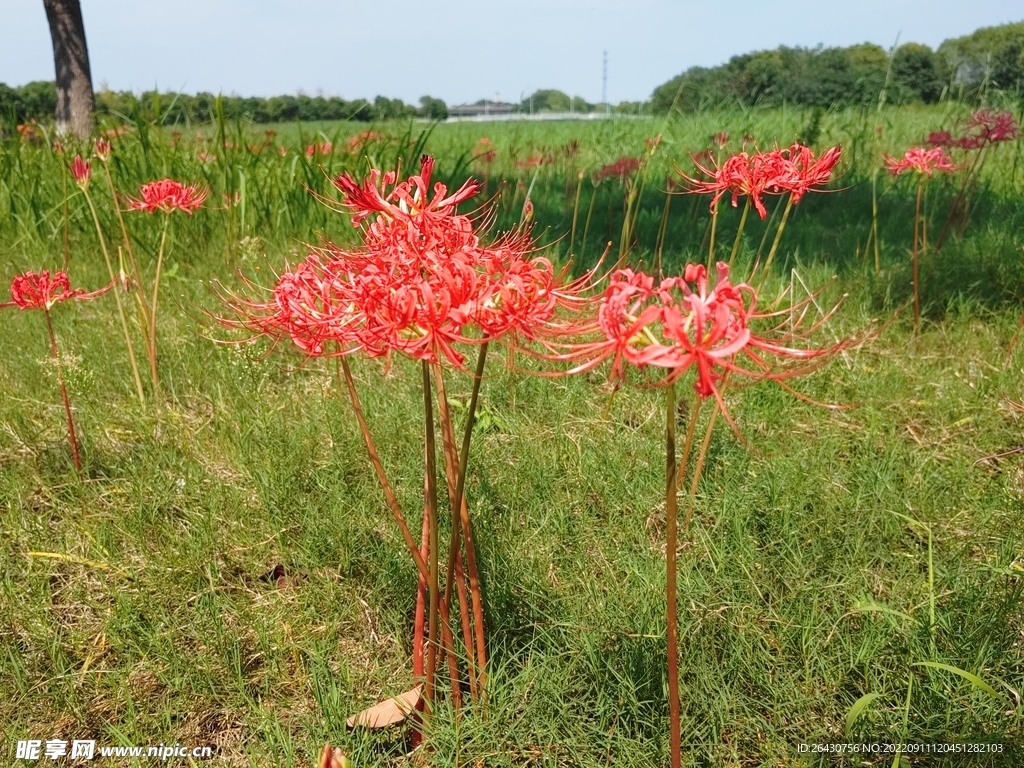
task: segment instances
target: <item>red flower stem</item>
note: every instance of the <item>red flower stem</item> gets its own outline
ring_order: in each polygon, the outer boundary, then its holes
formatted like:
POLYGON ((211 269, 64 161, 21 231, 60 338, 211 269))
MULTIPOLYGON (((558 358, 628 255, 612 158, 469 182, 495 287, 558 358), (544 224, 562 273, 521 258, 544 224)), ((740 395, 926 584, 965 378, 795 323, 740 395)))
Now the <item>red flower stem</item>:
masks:
POLYGON ((81 474, 82 469, 77 438, 73 420, 71 407, 63 374, 61 361, 58 349, 57 342, 48 308, 44 308, 44 312, 50 341, 51 352, 54 358, 57 369, 58 381, 67 422, 69 441, 71 446, 74 465, 77 473, 81 474))
POLYGON ((625 208, 624 219, 620 235, 619 252, 616 268, 620 269, 626 266, 632 241, 634 218, 634 206, 638 197, 638 190, 635 184, 635 179, 626 181, 625 208))
POLYGON ((778 249, 785 228, 793 206, 793 197, 791 194, 788 199, 780 222, 763 268, 760 282, 763 284, 768 275, 778 249))
POLYGON ((149 312, 144 293, 141 289, 142 285, 141 273, 140 273, 125 223, 122 210, 118 202, 117 194, 109 167, 109 163, 105 162, 104 168, 112 200, 114 210, 117 216, 128 256, 136 289, 133 293, 135 297, 141 324, 144 329, 149 327, 149 312))
POLYGON ((428 619, 424 698, 428 707, 432 706, 434 694, 437 650, 439 601, 438 523, 437 515, 436 466, 436 452, 429 364, 424 360, 421 366, 424 403, 424 429, 426 456, 425 467, 427 483, 427 510, 429 518, 428 551, 428 619))
POLYGON ((582 169, 577 172, 577 182, 576 187, 570 238, 568 250, 569 257, 572 256, 576 235, 580 200, 585 173, 582 169))
POLYGON ((688 532, 691 524, 694 502, 699 481, 702 472, 714 426, 721 409, 720 404, 716 401, 708 423, 698 456, 686 502, 686 509, 684 517, 684 531, 688 532))
POLYGON ((876 167, 871 176, 872 190, 872 199, 871 222, 868 229, 868 234, 865 241, 862 264, 866 265, 874 243, 874 250, 875 257, 874 260, 876 274, 880 269, 880 250, 874 242, 877 235, 877 216, 878 212, 877 193, 877 179, 879 171, 876 167))
POLYGON ((873 173, 872 178, 872 216, 871 233, 873 241, 873 250, 875 271, 877 275, 881 270, 880 257, 881 250, 878 232, 878 210, 877 181, 879 170, 876 168, 873 173))
POLYGON ((1021 332, 1024 327, 1024 314, 1022 314, 1014 335, 1011 340, 1010 344, 1008 348, 1004 365, 1008 365, 1013 354, 1014 349, 1016 345, 1021 332))
POLYGON ((342 356, 340 361, 351 403, 373 467, 383 491, 390 510, 397 523, 404 540, 422 578, 428 579, 428 568, 413 537, 386 475, 362 409, 353 377, 346 357, 342 356))
MULTIPOLYGON (((467 651, 468 673, 471 697, 476 700, 477 692, 474 651, 473 646, 472 619, 467 599, 461 564, 461 515, 456 512, 456 489, 459 466, 456 450, 453 427, 443 379, 443 369, 436 363, 433 367, 440 423, 441 421, 445 463, 445 470, 451 515, 452 530, 449 549, 443 601, 450 611, 453 583, 457 587, 463 636, 467 651)), ((464 497, 461 504, 465 505, 464 497)))
MULTIPOLYGON (((461 686, 455 649, 455 644, 450 625, 448 613, 443 603, 440 607, 442 647, 448 663, 453 705, 457 711, 461 707, 461 686)), ((429 528, 427 524, 430 518, 428 505, 425 500, 429 497, 429 480, 425 474, 424 483, 424 522, 423 535, 421 539, 421 555, 429 541, 429 528)), ((422 648, 422 623, 423 617, 422 613, 423 603, 419 596, 425 593, 426 584, 420 577, 417 597, 418 619, 420 623, 420 639, 422 648)))
MULTIPOLYGON (((672 768, 681 768, 681 717, 678 675, 677 598, 677 576, 676 572, 677 528, 676 408, 675 395, 675 386, 674 382, 666 388, 666 583, 667 663, 670 719, 670 751, 672 768)), ((696 395, 690 417, 680 467, 680 475, 684 476, 702 399, 696 395)))
POLYGON ((713 272, 714 266, 714 257, 716 234, 718 212, 717 207, 712 213, 711 218, 708 257, 708 270, 713 272))
POLYGON ((964 202, 963 211, 960 222, 957 228, 957 236, 962 238, 969 222, 970 217, 977 205, 978 201, 976 198, 972 201, 972 197, 976 191, 980 183, 981 172, 980 168, 973 180, 968 194, 964 202))
POLYGON ((580 253, 582 254, 585 248, 595 205, 598 186, 597 184, 592 184, 592 193, 582 237, 580 244, 580 253))
POLYGON ((163 226, 153 284, 152 299, 150 304, 149 327, 149 358, 154 396, 158 394, 159 388, 156 355, 157 346, 156 327, 159 289, 166 238, 170 214, 165 213, 163 226))
POLYGON ((69 244, 69 198, 67 190, 67 173, 66 168, 62 174, 63 190, 63 246, 64 250, 63 257, 63 271, 68 272, 70 255, 69 244))
POLYGON ((469 673, 470 695, 475 702, 480 696, 480 690, 477 676, 476 655, 474 645, 474 625, 466 585, 466 578, 461 547, 456 553, 455 558, 454 578, 459 602, 461 615, 464 617, 462 623, 463 640, 467 655, 467 665, 469 673))
POLYGON ((740 246, 742 235, 751 205, 749 196, 747 196, 745 204, 729 258, 728 265, 732 268, 740 246))
POLYGON ((753 266, 750 273, 752 277, 760 265, 762 255, 770 233, 772 224, 775 222, 780 210, 783 206, 781 197, 773 208, 766 225, 756 253, 753 266))
MULTIPOLYGON (((130 362, 137 396, 140 402, 144 402, 144 391, 131 337, 118 289, 115 287, 114 291, 116 304, 130 362)), ((110 256, 94 204, 86 188, 83 192, 88 204, 96 230, 110 278, 112 283, 119 282, 115 276, 110 256)))
POLYGON ((666 191, 665 198, 665 203, 658 232, 655 253, 655 272, 659 277, 663 275, 663 250, 667 229, 670 211, 672 196, 671 191, 666 191))
MULTIPOLYGON (((371 434, 368 427, 348 361, 343 355, 340 361, 351 403, 371 461, 385 495, 389 507, 399 527, 406 545, 416 564, 420 581, 430 585, 429 570, 420 548, 415 542, 388 480, 371 434)), ((432 634, 428 641, 426 670, 427 680, 430 680, 435 649, 433 643, 436 634, 432 634)), ((417 669, 416 629, 419 625, 419 637, 422 638, 422 620, 419 614, 414 622, 414 673, 417 669)), ((429 558, 429 524, 431 516, 428 509, 425 515, 425 539, 429 558)), ((442 605, 440 609, 443 633, 445 626, 450 626, 450 620, 446 608, 442 605)), ((425 503, 429 506, 431 482, 425 503)), ((436 602, 436 588, 430 598, 436 602)), ((453 641, 448 641, 449 647, 454 647, 453 641)), ((422 650, 418 653, 422 664, 422 650)), ((436 543, 432 551, 437 552, 436 543)), ((451 638, 450 630, 445 634, 451 638)), ((436 513, 436 492, 434 508, 436 513)), ((430 475, 425 479, 430 483, 430 475)), ((418 647, 422 649, 422 639, 418 647)))
POLYGON ((480 697, 485 699, 485 692, 487 657, 484 626, 485 622, 480 584, 471 521, 464 499, 465 484, 472 433, 489 343, 485 341, 480 347, 464 432, 459 467, 459 476, 455 494, 456 506, 461 516, 462 532, 465 540, 466 564, 469 580, 476 635, 476 660, 478 672, 478 688, 480 697))
POLYGON ((915 210, 913 242, 912 249, 912 272, 914 307, 914 323, 916 329, 919 324, 920 316, 919 275, 918 254, 922 196, 924 180, 922 175, 918 181, 915 210))
MULTIPOLYGON (((461 706, 461 681, 455 649, 454 637, 448 619, 450 613, 452 580, 456 556, 460 547, 458 515, 451 513, 452 527, 447 565, 447 572, 444 592, 440 596, 441 604, 446 611, 442 610, 442 639, 449 670, 454 707, 457 711, 461 706)), ((439 416, 442 428, 442 442, 446 471, 446 481, 450 505, 453 500, 456 469, 454 463, 454 439, 451 433, 450 415, 444 388, 441 366, 435 363, 430 366, 433 369, 439 416)), ((466 606, 463 602, 460 606, 464 635, 467 617, 466 606)))
POLYGON ((982 147, 979 151, 964 177, 957 197, 952 204, 948 215, 935 247, 937 252, 942 247, 956 217, 960 209, 961 204, 965 203, 965 197, 968 185, 977 170, 980 174, 980 167, 986 148, 982 147))
MULTIPOLYGON (((417 680, 422 679, 424 672, 424 660, 426 581, 423 575, 418 576, 417 593, 414 620, 413 647, 413 674, 417 680)), ((424 506, 424 511, 419 552, 421 557, 425 560, 427 556, 427 540, 429 531, 428 527, 429 519, 424 506)))

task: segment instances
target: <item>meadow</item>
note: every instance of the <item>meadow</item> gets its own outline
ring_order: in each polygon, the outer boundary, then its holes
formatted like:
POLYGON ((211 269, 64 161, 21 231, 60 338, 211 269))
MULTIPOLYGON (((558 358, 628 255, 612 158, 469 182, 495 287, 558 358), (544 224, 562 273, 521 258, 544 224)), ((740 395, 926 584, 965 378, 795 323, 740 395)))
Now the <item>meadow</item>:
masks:
MULTIPOLYGON (((107 744, 213 744, 216 765, 314 766, 325 741, 344 749, 352 765, 659 766, 666 764, 664 417, 659 396, 646 387, 609 388, 605 370, 551 381, 496 362, 483 382, 465 491, 473 511, 490 649, 488 700, 457 713, 440 699, 426 741, 409 759, 410 728, 347 730, 346 717, 413 685, 408 656, 417 577, 370 468, 334 360, 275 353, 215 323, 223 308, 214 285, 265 284, 324 237, 345 245, 358 237, 329 178, 398 166, 411 173, 423 151, 437 157, 437 176, 455 187, 470 175, 481 179, 495 234, 529 220, 541 254, 580 273, 603 255, 677 274, 686 262, 708 260, 709 198, 665 189, 693 160, 801 141, 816 148, 844 147, 835 182, 797 204, 761 296, 815 296, 812 313, 843 301, 821 333, 826 342, 879 329, 792 385, 833 409, 802 401, 771 383, 727 390, 726 403, 746 444, 722 423, 713 431, 689 529, 677 547, 684 766, 894 765, 892 756, 800 753, 799 744, 888 741, 1003 744, 1002 753, 909 755, 905 766, 1011 766, 1024 761, 1024 608, 1024 347, 1010 347, 1024 308, 1023 141, 995 146, 969 191, 970 219, 934 247, 962 177, 936 175, 925 198, 933 246, 922 254, 921 322, 908 309, 916 186, 885 174, 881 155, 920 145, 931 131, 950 130, 972 110, 952 104, 845 111, 755 110, 581 123, 348 124, 165 126, 137 123, 113 141, 110 171, 118 192, 135 197, 140 184, 167 176, 210 189, 205 207, 169 222, 161 287, 159 390, 137 398, 113 297, 54 306, 52 314, 81 443, 83 472, 73 469, 44 319, 34 312, 0 310, 0 724, 7 765, 19 738, 94 738, 107 744), (648 158, 629 175, 605 170, 621 158, 648 158)), ((73 285, 96 289, 109 280, 88 205, 66 169, 78 146, 59 152, 44 137, 0 142, 0 277, 66 264, 73 285)), ((420 373, 412 362, 351 364, 390 477, 415 529, 423 505, 420 373)), ((161 218, 127 211, 125 223, 147 275, 161 250, 161 218)), ((736 274, 745 275, 774 232, 779 209, 765 223, 751 215, 736 250, 736 274)), ((91 187, 100 226, 116 252, 121 232, 98 161, 91 187)), ((741 211, 724 200, 715 257, 729 259, 741 211)), ((459 420, 472 391, 471 377, 455 372, 447 384, 459 420)), ((681 429, 694 391, 679 390, 681 429)))

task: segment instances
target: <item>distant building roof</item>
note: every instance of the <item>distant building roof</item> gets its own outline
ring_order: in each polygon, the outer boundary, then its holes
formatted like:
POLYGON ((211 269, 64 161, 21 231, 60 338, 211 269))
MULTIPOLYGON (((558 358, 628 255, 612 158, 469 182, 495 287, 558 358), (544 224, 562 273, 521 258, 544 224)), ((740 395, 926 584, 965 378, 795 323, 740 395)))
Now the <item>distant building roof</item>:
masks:
POLYGON ((486 101, 481 104, 460 105, 447 108, 450 117, 470 117, 484 115, 509 114, 514 112, 518 109, 517 105, 501 102, 486 101))

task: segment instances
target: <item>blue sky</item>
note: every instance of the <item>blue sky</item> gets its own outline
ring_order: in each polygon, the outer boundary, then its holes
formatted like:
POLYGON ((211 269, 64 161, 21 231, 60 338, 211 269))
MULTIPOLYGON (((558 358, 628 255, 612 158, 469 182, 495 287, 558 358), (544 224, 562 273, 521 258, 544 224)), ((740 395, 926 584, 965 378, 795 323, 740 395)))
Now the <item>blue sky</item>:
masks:
MULTIPOLYGON (((554 87, 597 102, 601 96, 602 51, 608 50, 608 99, 613 102, 647 99, 653 88, 692 65, 715 65, 738 53, 779 46, 845 45, 869 41, 889 47, 897 38, 937 46, 942 40, 987 26, 1024 19, 1020 0, 846 0, 703 0, 456 0, 369 2, 333 0, 82 0, 94 82, 119 90, 159 89, 269 95, 303 91, 351 98, 384 95, 415 102, 426 93, 456 104, 496 95, 512 101, 539 88, 554 87)), ((42 0, 4 0, 0 33, 0 81, 12 85, 53 77, 52 50, 42 0)))

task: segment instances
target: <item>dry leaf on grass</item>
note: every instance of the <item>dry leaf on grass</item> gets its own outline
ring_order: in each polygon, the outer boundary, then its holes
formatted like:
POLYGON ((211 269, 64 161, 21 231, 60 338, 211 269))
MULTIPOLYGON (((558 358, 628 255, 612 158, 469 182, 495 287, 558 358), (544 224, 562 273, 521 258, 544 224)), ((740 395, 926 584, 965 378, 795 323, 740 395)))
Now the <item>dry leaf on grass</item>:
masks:
POLYGON ((401 722, 413 711, 419 708, 421 697, 422 685, 419 685, 408 691, 379 703, 351 717, 346 721, 349 728, 360 726, 372 728, 381 728, 401 722))

